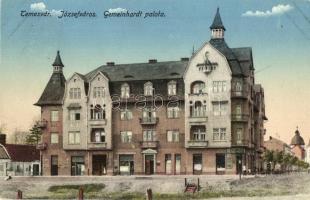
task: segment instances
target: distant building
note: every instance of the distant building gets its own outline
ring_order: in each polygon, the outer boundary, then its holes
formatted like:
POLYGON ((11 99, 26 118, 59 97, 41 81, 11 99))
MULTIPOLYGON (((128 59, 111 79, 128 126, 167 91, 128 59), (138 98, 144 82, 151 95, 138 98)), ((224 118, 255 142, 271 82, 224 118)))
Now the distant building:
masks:
POLYGON ((269 140, 265 141, 264 140, 264 145, 266 149, 267 150, 272 151, 279 152, 283 151, 285 153, 292 154, 290 146, 286 143, 282 141, 279 139, 275 138, 271 136, 270 135, 269 140))
POLYGON ((295 134, 291 141, 291 149, 294 154, 298 159, 303 160, 305 159, 305 151, 304 147, 305 143, 303 138, 302 138, 298 129, 298 127, 295 132, 295 134))
POLYGON ((6 134, 0 134, 0 176, 5 176, 9 175, 14 176, 23 176, 40 175, 40 152, 36 148, 36 146, 30 145, 8 144, 6 144, 6 134))
POLYGON ((305 161, 309 163, 310 165, 310 139, 309 142, 307 146, 305 148, 305 161))

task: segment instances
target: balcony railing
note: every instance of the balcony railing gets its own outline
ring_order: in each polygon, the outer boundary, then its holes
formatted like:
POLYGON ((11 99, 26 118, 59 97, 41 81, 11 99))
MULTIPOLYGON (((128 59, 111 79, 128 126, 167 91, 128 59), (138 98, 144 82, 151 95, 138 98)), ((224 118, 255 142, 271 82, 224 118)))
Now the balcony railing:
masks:
POLYGON ((103 149, 107 148, 107 143, 105 142, 89 142, 88 145, 88 149, 103 149))
POLYGON ((40 120, 42 121, 37 121, 36 124, 39 128, 43 129, 47 127, 47 120, 40 120))
POLYGON ((37 144, 37 148, 36 146, 37 149, 42 151, 47 149, 47 143, 41 143, 37 144))
POLYGON ((200 123, 207 122, 208 118, 207 116, 198 117, 194 116, 190 116, 188 120, 189 120, 190 123, 200 123))
POLYGON ((248 98, 249 92, 245 90, 241 90, 243 91, 231 91, 231 97, 234 98, 248 98))
POLYGON ((159 141, 142 141, 140 142, 141 148, 158 148, 159 144, 159 141))
POLYGON ((231 116, 231 120, 235 122, 248 122, 249 118, 249 115, 247 114, 232 114, 231 116))
POLYGON ((233 142, 233 146, 248 146, 248 140, 236 140, 233 142))
POLYGON ((159 119, 157 118, 159 117, 147 117, 145 118, 140 118, 140 124, 149 125, 153 124, 157 124, 159 119))
POLYGON ((191 140, 187 142, 187 146, 190 148, 204 148, 208 147, 208 141, 204 140, 191 140))

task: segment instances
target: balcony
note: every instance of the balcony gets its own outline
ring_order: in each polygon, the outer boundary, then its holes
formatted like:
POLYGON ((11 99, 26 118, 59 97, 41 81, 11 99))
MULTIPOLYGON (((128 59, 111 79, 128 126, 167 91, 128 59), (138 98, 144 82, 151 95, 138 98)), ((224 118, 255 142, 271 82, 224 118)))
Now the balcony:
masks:
POLYGON ((107 124, 107 120, 105 119, 90 119, 89 122, 90 124, 95 125, 106 125, 107 124))
POLYGON ((236 140, 238 141, 234 141, 233 146, 248 146, 248 140, 236 140))
POLYGON ((105 142, 89 142, 88 145, 88 149, 106 149, 107 147, 107 143, 105 142))
POLYGON ((159 144, 159 141, 142 141, 140 142, 141 148, 158 148, 159 144))
POLYGON ((204 140, 191 140, 187 142, 188 149, 189 148, 204 148, 208 147, 208 141, 204 140))
POLYGON ((41 143, 37 144, 37 148, 36 146, 37 149, 42 151, 47 149, 47 145, 48 147, 47 143, 41 143))
POLYGON ((208 117, 205 116, 201 117, 196 117, 190 116, 188 119, 189 123, 195 123, 193 124, 197 123, 200 124, 198 123, 203 123, 207 122, 208 118, 208 117))
POLYGON ((37 127, 42 128, 40 129, 45 129, 47 126, 47 120, 40 120, 42 121, 37 121, 36 123, 37 127))
POLYGON ((158 117, 150 117, 146 118, 140 118, 140 124, 145 125, 153 125, 157 124, 159 120, 158 117))
POLYGON ((231 120, 234 122, 248 122, 249 119, 249 115, 247 114, 232 114, 231 116, 231 120))
POLYGON ((245 90, 241 90, 243 91, 231 91, 231 97, 234 98, 242 98, 247 99, 249 94, 249 92, 245 90))

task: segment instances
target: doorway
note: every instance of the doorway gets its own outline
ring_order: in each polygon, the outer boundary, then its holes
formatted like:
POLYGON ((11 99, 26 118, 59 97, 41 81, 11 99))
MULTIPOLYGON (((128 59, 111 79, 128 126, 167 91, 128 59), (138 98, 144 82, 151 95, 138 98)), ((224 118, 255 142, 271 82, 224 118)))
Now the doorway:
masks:
POLYGON ((177 175, 181 173, 181 154, 176 154, 175 157, 175 174, 177 174, 177 175))
POLYGON ((34 176, 38 176, 40 171, 39 168, 39 164, 33 164, 32 167, 32 171, 33 169, 32 174, 34 176))
POLYGON ((92 175, 98 175, 96 176, 106 175, 106 155, 93 155, 92 158, 92 175))
POLYGON ((145 155, 145 173, 146 175, 150 175, 154 174, 155 170, 154 171, 155 165, 155 155, 145 155))
POLYGON ((202 172, 202 154, 193 154, 193 174, 201 174, 202 172))
POLYGON ((51 158, 51 176, 57 176, 58 174, 58 156, 56 155, 52 155, 51 158))
POLYGON ((216 154, 216 174, 225 174, 225 154, 216 154))

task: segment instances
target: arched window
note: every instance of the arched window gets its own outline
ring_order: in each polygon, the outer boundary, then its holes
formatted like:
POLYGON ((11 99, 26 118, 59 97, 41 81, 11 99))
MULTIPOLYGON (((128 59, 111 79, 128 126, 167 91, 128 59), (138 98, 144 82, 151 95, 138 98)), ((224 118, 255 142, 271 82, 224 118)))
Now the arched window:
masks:
POLYGON ((176 95, 176 81, 170 81, 168 84, 168 95, 176 95))
POLYGON ((205 83, 201 81, 196 81, 192 83, 191 86, 191 93, 194 94, 201 94, 205 92, 205 83))
POLYGON ((206 115, 206 106, 201 103, 201 101, 196 101, 193 106, 192 105, 190 109, 191 117, 205 117, 206 115))
POLYGON ((144 84, 144 95, 147 96, 152 96, 153 94, 153 84, 150 82, 148 82, 144 84))
POLYGON ((105 119, 105 110, 103 106, 102 108, 102 106, 98 104, 94 106, 92 104, 90 107, 90 111, 91 119, 94 120, 101 120, 105 119))
POLYGON ((121 89, 121 98, 129 98, 130 92, 130 88, 128 84, 127 83, 123 83, 125 84, 122 84, 121 89))

